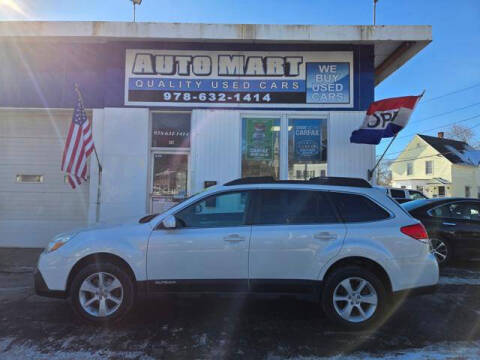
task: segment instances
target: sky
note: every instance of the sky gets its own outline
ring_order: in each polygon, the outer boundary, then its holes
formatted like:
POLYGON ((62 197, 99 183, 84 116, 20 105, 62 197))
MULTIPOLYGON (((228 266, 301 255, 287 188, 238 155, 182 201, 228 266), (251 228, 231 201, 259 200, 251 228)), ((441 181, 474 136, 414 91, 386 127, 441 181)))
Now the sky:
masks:
MULTIPOLYGON (((438 131, 444 131, 454 122, 469 127, 474 127, 476 141, 480 141, 480 0, 379 0, 377 4, 377 25, 433 25, 433 42, 402 67, 375 88, 375 99, 418 94, 425 90, 425 96, 418 105, 408 125, 399 135, 386 154, 386 159, 395 159, 415 133, 436 135, 438 131)), ((137 21, 176 22, 293 24, 352 25, 372 24, 372 0, 143 0, 136 12, 137 21)), ((132 21, 132 4, 130 0, 56 0, 0 0, 0 20, 132 21)), ((381 154, 390 140, 385 139, 377 147, 377 154, 381 154)))

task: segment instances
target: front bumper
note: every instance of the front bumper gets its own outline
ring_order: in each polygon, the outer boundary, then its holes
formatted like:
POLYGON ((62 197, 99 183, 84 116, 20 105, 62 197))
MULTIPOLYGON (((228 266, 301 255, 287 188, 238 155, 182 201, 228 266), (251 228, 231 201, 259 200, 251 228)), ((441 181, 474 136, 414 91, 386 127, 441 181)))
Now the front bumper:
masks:
POLYGON ((44 280, 42 275, 38 268, 37 268, 34 273, 34 283, 35 293, 40 296, 65 299, 67 296, 67 292, 65 291, 53 290, 49 289, 47 285, 44 280))

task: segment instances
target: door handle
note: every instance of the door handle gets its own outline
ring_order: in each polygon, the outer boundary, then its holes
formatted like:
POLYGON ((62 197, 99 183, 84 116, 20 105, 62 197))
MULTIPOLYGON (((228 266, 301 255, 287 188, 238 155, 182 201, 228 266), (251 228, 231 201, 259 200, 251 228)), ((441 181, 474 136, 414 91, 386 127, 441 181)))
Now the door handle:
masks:
POLYGON ((337 239, 337 234, 328 232, 319 232, 321 233, 316 233, 314 236, 314 238, 321 240, 333 240, 337 239))
POLYGON ((450 226, 456 226, 456 223, 444 222, 443 221, 443 225, 450 226))
POLYGON ((225 236, 223 239, 228 242, 236 242, 245 241, 246 239, 245 237, 238 234, 233 234, 231 235, 225 236))

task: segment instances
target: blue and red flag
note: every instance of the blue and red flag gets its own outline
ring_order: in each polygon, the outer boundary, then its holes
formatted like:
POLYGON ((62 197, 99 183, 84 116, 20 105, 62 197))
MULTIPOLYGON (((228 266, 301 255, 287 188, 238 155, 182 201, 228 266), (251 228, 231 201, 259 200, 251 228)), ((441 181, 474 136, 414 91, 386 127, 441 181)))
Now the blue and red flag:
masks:
POLYGON ((399 132, 406 126, 412 113, 422 95, 416 96, 409 96, 392 98, 376 101, 371 104, 368 109, 363 124, 359 129, 352 132, 350 139, 350 143, 373 144, 379 144, 381 139, 395 136, 399 132))

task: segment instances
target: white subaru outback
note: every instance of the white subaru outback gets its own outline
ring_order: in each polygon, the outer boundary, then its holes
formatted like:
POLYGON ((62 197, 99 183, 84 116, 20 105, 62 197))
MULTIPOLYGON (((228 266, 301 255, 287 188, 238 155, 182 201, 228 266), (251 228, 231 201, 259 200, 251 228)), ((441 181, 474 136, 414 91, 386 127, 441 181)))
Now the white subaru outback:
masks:
POLYGON ((35 288, 39 295, 69 298, 76 313, 85 320, 96 323, 119 321, 128 313, 139 295, 153 295, 157 293, 267 293, 309 295, 319 300, 327 316, 333 321, 351 329, 365 328, 380 320, 394 295, 415 290, 425 293, 433 290, 439 279, 438 265, 430 250, 429 240, 425 228, 382 191, 372 187, 365 180, 346 178, 316 178, 309 181, 275 181, 270 178, 244 178, 210 188, 176 205, 162 214, 146 216, 133 223, 107 227, 98 227, 59 235, 52 240, 40 257, 35 275, 35 288))

